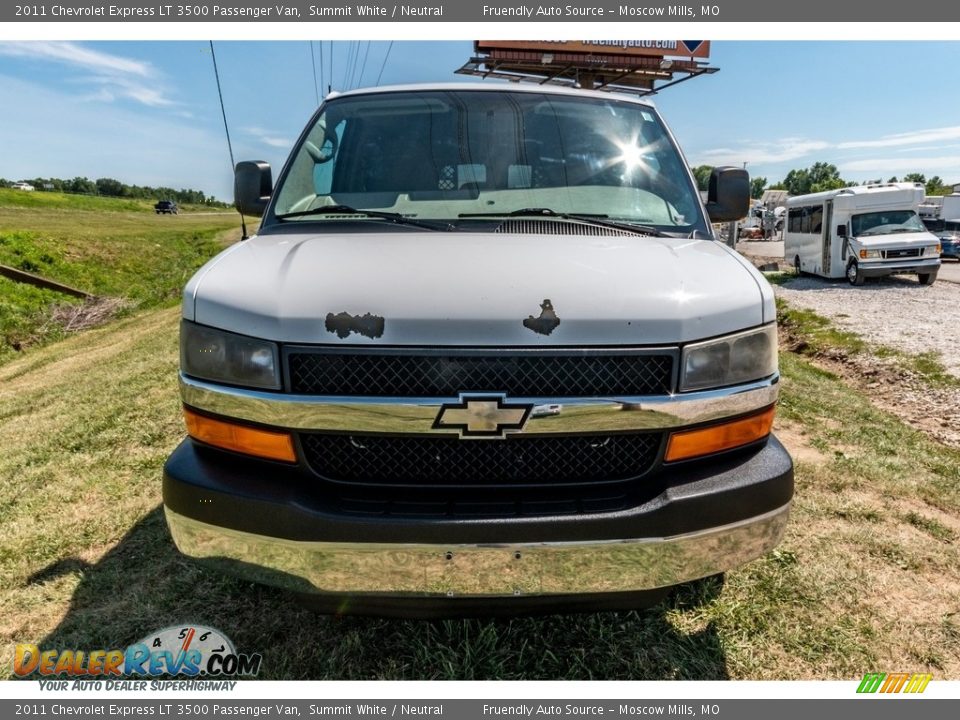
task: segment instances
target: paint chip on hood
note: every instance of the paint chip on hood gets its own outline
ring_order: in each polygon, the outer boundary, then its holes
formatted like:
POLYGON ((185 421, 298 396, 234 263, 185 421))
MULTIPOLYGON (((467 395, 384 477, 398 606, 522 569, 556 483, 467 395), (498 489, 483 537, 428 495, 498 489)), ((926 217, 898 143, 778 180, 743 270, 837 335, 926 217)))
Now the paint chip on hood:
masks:
POLYGON ((539 317, 530 316, 522 322, 525 327, 541 335, 550 335, 553 331, 561 322, 554 310, 550 299, 544 299, 540 306, 541 310, 539 317))

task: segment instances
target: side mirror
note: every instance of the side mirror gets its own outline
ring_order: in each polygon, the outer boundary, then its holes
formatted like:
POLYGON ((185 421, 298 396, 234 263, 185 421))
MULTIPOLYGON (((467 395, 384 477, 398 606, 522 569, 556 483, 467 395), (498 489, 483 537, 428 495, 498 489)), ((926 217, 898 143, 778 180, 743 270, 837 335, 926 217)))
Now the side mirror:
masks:
POLYGON ((264 213, 272 192, 272 172, 269 163, 262 161, 243 161, 236 164, 234 190, 236 207, 243 214, 261 217, 264 213))
POLYGON ((847 226, 844 224, 839 224, 836 229, 836 234, 838 237, 845 238, 847 237, 847 226))
POLYGON ((748 214, 750 206, 750 182, 748 173, 745 169, 733 167, 719 167, 713 169, 710 177, 706 210, 712 223, 733 221, 744 217, 748 214))

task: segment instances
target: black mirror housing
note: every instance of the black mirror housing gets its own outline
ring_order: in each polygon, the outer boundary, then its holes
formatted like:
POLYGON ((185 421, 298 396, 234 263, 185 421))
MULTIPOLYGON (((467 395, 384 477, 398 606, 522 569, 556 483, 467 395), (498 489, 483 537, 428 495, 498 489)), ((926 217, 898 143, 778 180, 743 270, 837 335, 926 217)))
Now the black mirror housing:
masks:
POLYGON ((260 217, 264 214, 272 192, 272 172, 270 164, 264 161, 242 161, 236 164, 234 188, 236 208, 243 214, 260 217))
POLYGON ((836 230, 836 234, 838 237, 845 238, 847 237, 847 226, 844 224, 838 224, 836 230))
POLYGON ((710 177, 706 210, 712 223, 735 221, 748 215, 750 204, 750 184, 749 175, 745 169, 734 167, 718 167, 713 169, 710 177))

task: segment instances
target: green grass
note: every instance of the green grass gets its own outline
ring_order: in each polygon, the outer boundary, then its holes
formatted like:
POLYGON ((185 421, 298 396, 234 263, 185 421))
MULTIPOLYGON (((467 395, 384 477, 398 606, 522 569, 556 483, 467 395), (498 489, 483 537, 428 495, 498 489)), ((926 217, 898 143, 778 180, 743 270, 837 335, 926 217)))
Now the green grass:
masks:
POLYGON ((158 217, 141 210, 7 208, 0 202, 0 263, 34 265, 40 273, 102 294, 129 297, 141 305, 124 318, 55 343, 57 329, 40 330, 58 296, 0 279, 0 319, 11 318, 11 333, 38 334, 47 345, 8 353, 0 372, 0 600, 0 664, 9 668, 15 643, 33 642, 45 649, 121 648, 164 626, 196 622, 223 630, 241 651, 263 654, 263 679, 856 679, 869 669, 933 672, 935 677, 960 678, 960 543, 960 452, 937 443, 871 404, 870 399, 810 361, 820 351, 872 352, 869 346, 814 315, 778 304, 781 321, 804 353, 783 353, 778 429, 797 457, 795 506, 783 543, 766 556, 718 578, 684 586, 658 606, 646 611, 488 620, 475 619, 426 622, 320 616, 303 608, 285 593, 217 573, 178 554, 162 519, 160 482, 163 462, 184 435, 176 384, 178 311, 170 307, 193 268, 218 249, 220 233, 235 226, 235 216, 158 217))
MULTIPOLYGON (((82 210, 101 212, 130 212, 155 213, 154 205, 157 200, 149 199, 135 199, 41 191, 27 192, 0 187, 0 210, 11 208, 18 208, 73 211, 82 210)), ((206 205, 180 204, 180 212, 196 212, 223 211, 223 208, 212 208, 206 205)))
POLYGON ((793 272, 784 271, 768 271, 763 273, 764 276, 771 285, 782 285, 792 280, 796 279, 796 274, 793 272))
POLYGON ((44 648, 119 648, 169 624, 206 623, 227 633, 241 651, 263 653, 263 678, 291 679, 751 679, 856 678, 873 668, 934 672, 935 677, 960 678, 960 620, 955 611, 960 590, 960 551, 955 539, 960 509, 960 454, 907 427, 835 377, 793 354, 782 355, 782 399, 778 421, 821 451, 821 460, 797 462, 795 508, 783 543, 769 555, 728 574, 724 585, 710 580, 687 587, 649 611, 506 619, 422 622, 321 616, 304 609, 285 593, 216 573, 177 554, 160 510, 160 467, 183 433, 176 384, 178 312, 173 308, 140 313, 27 354, 0 368, 0 433, 5 438, 0 470, 0 664, 9 663, 15 642, 36 642, 44 648))
MULTIPOLYGON (((227 236, 235 239, 238 216, 234 213, 159 216, 142 208, 130 209, 137 201, 119 201, 103 198, 0 190, 0 263, 72 286, 101 297, 124 298, 126 306, 144 309, 176 303, 183 286, 196 269, 221 249, 227 236), (39 205, 10 207, 4 202, 7 196, 39 205)), ((56 305, 77 305, 78 299, 0 277, 0 362, 8 360, 23 348, 63 337, 65 328, 50 319, 56 305)))

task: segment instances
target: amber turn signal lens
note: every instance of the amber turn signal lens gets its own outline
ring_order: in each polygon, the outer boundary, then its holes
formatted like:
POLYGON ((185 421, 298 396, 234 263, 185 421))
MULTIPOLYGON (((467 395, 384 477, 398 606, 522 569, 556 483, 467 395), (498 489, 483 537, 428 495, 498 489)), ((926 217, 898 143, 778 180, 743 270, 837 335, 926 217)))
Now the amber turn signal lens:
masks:
POLYGON ((729 422, 699 429, 677 432, 670 435, 665 458, 666 462, 688 459, 732 449, 763 439, 771 432, 776 406, 772 406, 760 413, 729 422))
POLYGON ((293 463, 296 459, 292 438, 289 433, 270 431, 239 425, 202 416, 184 407, 184 414, 188 433, 192 438, 216 447, 259 457, 293 463))

